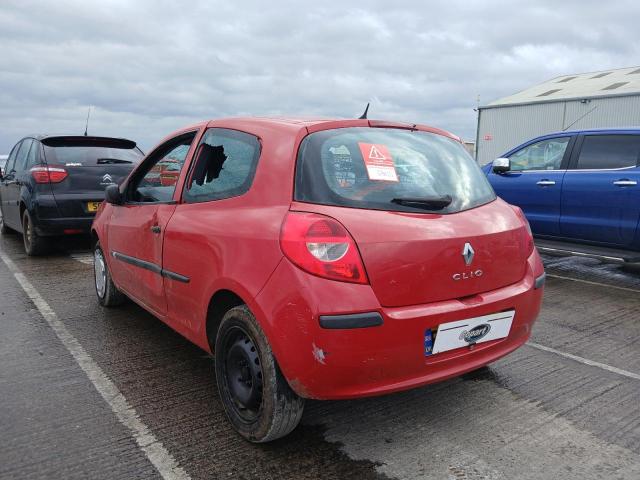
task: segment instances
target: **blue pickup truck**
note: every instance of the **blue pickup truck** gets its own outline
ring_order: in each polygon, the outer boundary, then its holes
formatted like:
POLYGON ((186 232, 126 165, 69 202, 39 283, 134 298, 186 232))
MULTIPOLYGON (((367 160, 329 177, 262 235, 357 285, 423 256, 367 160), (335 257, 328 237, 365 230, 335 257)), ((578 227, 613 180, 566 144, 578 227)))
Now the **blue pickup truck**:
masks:
POLYGON ((603 129, 553 133, 533 139, 507 152, 500 158, 484 166, 484 171, 497 194, 506 201, 522 208, 541 249, 562 250, 585 255, 617 258, 630 262, 640 262, 640 230, 638 226, 640 216, 640 128, 632 129, 603 129))

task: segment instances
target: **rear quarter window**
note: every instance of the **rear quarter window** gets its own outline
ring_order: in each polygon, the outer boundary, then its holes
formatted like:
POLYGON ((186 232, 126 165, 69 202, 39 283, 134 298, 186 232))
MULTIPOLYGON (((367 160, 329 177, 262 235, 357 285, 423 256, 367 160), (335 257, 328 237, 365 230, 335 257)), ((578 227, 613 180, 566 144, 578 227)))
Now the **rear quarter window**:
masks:
POLYGON ((613 169, 633 167, 637 166, 640 158, 640 135, 586 135, 584 139, 580 152, 576 168, 579 169, 613 169))
POLYGON ((260 154, 260 143, 257 137, 247 133, 234 130, 218 128, 211 128, 205 134, 197 150, 195 162, 183 197, 187 203, 203 202, 228 198, 242 195, 248 191, 252 183, 260 154))
POLYGON ((482 171, 460 143, 441 135, 431 133, 388 128, 357 127, 316 132, 310 135, 302 142, 298 155, 294 199, 304 202, 368 209, 415 212, 436 211, 440 213, 453 213, 479 206, 495 199, 495 194, 482 171), (443 208, 417 207, 395 203, 400 199, 429 199, 450 197, 451 202, 443 208))

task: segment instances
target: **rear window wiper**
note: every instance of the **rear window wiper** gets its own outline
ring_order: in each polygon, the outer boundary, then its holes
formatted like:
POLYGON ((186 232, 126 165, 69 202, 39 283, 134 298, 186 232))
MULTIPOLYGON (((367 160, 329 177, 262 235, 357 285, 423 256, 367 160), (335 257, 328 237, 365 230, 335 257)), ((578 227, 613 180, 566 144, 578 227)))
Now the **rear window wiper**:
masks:
POLYGON ((399 205, 428 210, 440 210, 450 205, 453 199, 450 195, 443 195, 445 196, 401 198, 393 198, 391 202, 399 205))
POLYGON ((126 160, 111 158, 99 158, 101 159, 97 159, 97 164, 129 164, 133 163, 133 162, 126 160))

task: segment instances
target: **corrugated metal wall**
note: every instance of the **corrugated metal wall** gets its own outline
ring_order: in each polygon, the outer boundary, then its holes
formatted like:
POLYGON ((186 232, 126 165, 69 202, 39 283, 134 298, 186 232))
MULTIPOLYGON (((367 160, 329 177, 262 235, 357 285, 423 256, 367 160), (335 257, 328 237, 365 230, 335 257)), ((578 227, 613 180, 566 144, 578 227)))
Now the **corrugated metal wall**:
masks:
POLYGON ((570 125, 569 130, 593 128, 640 126, 640 95, 590 99, 585 103, 574 101, 507 106, 481 110, 477 150, 478 162, 483 165, 523 142, 537 136, 562 130, 570 125))

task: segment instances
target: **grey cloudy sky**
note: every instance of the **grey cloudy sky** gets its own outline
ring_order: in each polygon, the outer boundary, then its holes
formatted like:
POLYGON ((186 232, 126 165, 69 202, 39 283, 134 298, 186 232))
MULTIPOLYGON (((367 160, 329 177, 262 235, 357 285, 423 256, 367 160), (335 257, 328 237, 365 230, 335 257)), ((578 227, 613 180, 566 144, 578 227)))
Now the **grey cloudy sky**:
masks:
POLYGON ((6 153, 21 136, 36 132, 82 133, 88 104, 94 105, 89 133, 130 137, 147 150, 169 132, 185 124, 203 119, 240 115, 311 115, 350 117, 359 115, 368 101, 372 103, 370 118, 386 118, 432 124, 472 140, 475 135, 475 106, 477 94, 483 104, 561 74, 640 65, 640 44, 637 40, 640 1, 454 1, 433 2, 421 1, 244 1, 61 1, 40 2, 0 0, 0 153, 6 153))

